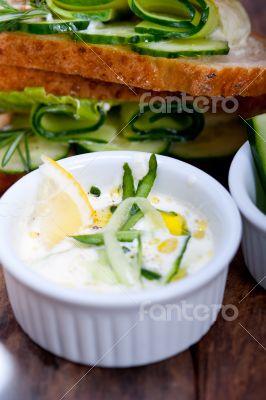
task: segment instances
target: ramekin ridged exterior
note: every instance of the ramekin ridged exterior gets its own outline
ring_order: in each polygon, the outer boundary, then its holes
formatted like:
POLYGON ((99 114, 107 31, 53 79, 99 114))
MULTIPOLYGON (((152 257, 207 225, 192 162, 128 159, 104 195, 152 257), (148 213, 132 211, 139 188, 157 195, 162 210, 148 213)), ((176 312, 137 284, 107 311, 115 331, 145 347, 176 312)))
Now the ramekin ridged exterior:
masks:
MULTIPOLYGON (((9 298, 16 318, 23 330, 29 335, 31 339, 45 349, 59 356, 78 363, 108 367, 126 367, 143 365, 159 361, 181 352, 199 340, 205 335, 215 321, 219 310, 218 306, 205 321, 173 321, 151 320, 149 316, 142 318, 139 305, 122 310, 118 308, 108 309, 101 307, 93 308, 89 311, 79 306, 69 304, 45 297, 40 298, 40 293, 30 290, 6 272, 5 277, 9 298)), ((225 284, 227 273, 227 267, 212 282, 187 296, 184 300, 195 307, 200 304, 209 307, 222 304, 225 284)), ((183 301, 177 296, 166 303, 160 302, 160 306, 177 304, 183 301)))
POLYGON ((256 197, 257 191, 256 187, 257 183, 257 174, 249 143, 245 143, 236 155, 231 166, 229 176, 229 184, 231 193, 242 215, 243 227, 243 232, 242 247, 246 264, 251 274, 257 282, 266 290, 266 216, 256 205, 256 197))
MULTIPOLYGON (((241 219, 238 211, 228 192, 212 178, 203 172, 183 162, 157 155, 158 165, 158 175, 154 189, 173 196, 179 194, 180 201, 186 201, 207 217, 214 236, 215 254, 211 261, 199 271, 175 283, 160 288, 129 293, 113 294, 97 293, 62 287, 44 279, 21 262, 16 254, 13 236, 14 227, 18 219, 16 204, 23 202, 35 195, 39 176, 39 171, 31 173, 15 184, 3 197, 0 202, 0 257, 4 270, 4 274, 9 297, 16 319, 26 333, 43 348, 59 356, 75 362, 106 367, 128 367, 148 364, 168 358, 186 349, 205 335, 216 319, 222 303, 228 267, 238 248, 241 237, 241 219)), ((125 161, 131 163, 141 158, 147 161, 150 154, 130 152, 107 152, 77 156, 63 160, 62 165, 78 176, 81 170, 83 176, 81 180, 83 184, 93 183, 93 177, 98 170, 98 179, 108 182, 112 182, 125 161), (91 165, 86 171, 87 164, 91 165)))

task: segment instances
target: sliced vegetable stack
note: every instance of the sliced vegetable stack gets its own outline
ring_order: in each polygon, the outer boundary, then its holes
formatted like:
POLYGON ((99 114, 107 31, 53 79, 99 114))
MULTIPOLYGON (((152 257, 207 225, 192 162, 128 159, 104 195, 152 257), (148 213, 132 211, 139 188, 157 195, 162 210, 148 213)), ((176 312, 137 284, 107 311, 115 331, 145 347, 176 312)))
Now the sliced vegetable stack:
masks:
MULTIPOLYGON (((16 173, 27 172, 38 167, 41 161, 40 156, 47 153, 51 158, 58 159, 67 156, 69 152, 74 153, 115 150, 132 150, 174 155, 179 158, 194 158, 211 157, 213 153, 218 151, 220 156, 233 154, 246 139, 239 121, 234 122, 234 135, 229 135, 226 146, 221 146, 222 135, 209 128, 202 113, 190 107, 184 110, 174 102, 159 108, 142 104, 117 101, 100 101, 76 98, 69 96, 55 96, 51 94, 47 94, 43 88, 27 88, 22 92, 0 92, 0 108, 7 118, 6 124, 0 131, 0 170, 9 173, 16 173), (193 146, 193 142, 201 144, 196 152, 193 146)), ((226 126, 221 125, 221 130, 226 132, 226 126)))
MULTIPOLYGON (((214 0, 167 0, 163 2, 157 0, 153 1, 145 0, 75 0, 31 0, 29 6, 17 8, 8 4, 7 0, 0 0, 0 31, 18 31, 40 35, 70 33, 71 39, 89 43, 111 45, 132 45, 131 49, 141 54, 159 57, 175 58, 179 57, 224 54, 228 54, 230 49, 225 35, 223 40, 214 40, 211 34, 223 25, 222 17, 225 15, 218 10, 222 5, 214 0)), ((233 3, 239 3, 234 0, 233 3)))

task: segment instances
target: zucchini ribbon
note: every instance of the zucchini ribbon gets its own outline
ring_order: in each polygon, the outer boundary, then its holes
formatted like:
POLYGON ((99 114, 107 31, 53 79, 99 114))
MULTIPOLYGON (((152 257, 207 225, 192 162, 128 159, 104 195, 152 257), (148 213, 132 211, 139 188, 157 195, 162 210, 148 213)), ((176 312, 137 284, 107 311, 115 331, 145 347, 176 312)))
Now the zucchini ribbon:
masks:
POLYGON ((7 31, 12 31, 17 29, 19 21, 37 18, 46 17, 48 12, 44 7, 40 6, 41 5, 27 9, 20 9, 14 7, 5 0, 0 0, 0 32, 7 31))
POLYGON ((153 0, 152 2, 148 0, 129 0, 129 5, 134 14, 135 14, 144 21, 136 26, 136 31, 140 33, 149 33, 161 36, 165 38, 171 37, 175 38, 206 37, 215 30, 219 23, 219 13, 218 8, 213 0, 167 0, 163 2, 160 0, 153 0))
POLYGON ((128 14, 129 10, 128 4, 127 0, 46 0, 46 3, 51 12, 57 17, 61 17, 67 19, 79 19, 92 20, 106 22, 115 19, 124 15, 128 14))
POLYGON ((128 124, 127 128, 122 133, 130 140, 165 140, 171 142, 186 142, 194 139, 202 132, 204 125, 204 118, 202 114, 192 108, 185 110, 180 107, 177 103, 158 105, 156 111, 156 105, 154 105, 152 110, 149 104, 141 106, 132 103, 130 104, 125 104, 121 106, 121 115, 124 125, 128 124))
POLYGON ((105 117, 105 113, 101 107, 95 102, 84 101, 86 104, 86 113, 82 116, 77 113, 75 108, 73 105, 63 104, 38 104, 33 107, 31 115, 31 125, 34 132, 46 139, 58 141, 62 141, 82 139, 86 139, 86 133, 96 131, 104 123, 105 117))
MULTIPOLYGON (((12 118, 0 132, 0 150, 5 153, 2 166, 6 165, 17 150, 25 155, 21 158, 29 171, 30 163, 28 138, 32 143, 34 137, 40 140, 57 142, 57 144, 69 146, 73 143, 77 151, 94 151, 107 150, 106 146, 115 145, 125 148, 162 152, 166 151, 170 143, 187 142, 192 140, 202 133, 204 125, 204 115, 191 107, 184 110, 178 102, 166 104, 156 103, 152 106, 148 104, 110 102, 102 102, 94 100, 80 99, 69 96, 58 96, 47 94, 43 88, 27 88, 22 92, 0 92, 0 111, 13 113, 12 118), (113 142, 118 140, 118 144, 113 142)), ((155 179, 156 165, 152 165, 148 181, 144 180, 141 187, 136 188, 136 197, 147 196, 146 190, 150 187, 151 178, 155 179)), ((127 189, 125 197, 132 196, 135 192, 132 185, 132 176, 126 175, 127 189)), ((133 215, 134 222, 138 216, 133 215)), ((128 226, 123 230, 129 230, 128 226)))
POLYGON ((162 140, 170 143, 175 142, 187 142, 195 139, 202 131, 204 127, 204 116, 193 108, 185 110, 180 108, 176 103, 163 106, 161 110, 152 109, 148 104, 141 106, 136 103, 128 103, 117 105, 107 113, 101 103, 93 101, 80 100, 81 105, 79 109, 70 104, 37 104, 32 108, 31 117, 31 125, 34 132, 46 139, 57 141, 73 141, 77 142, 85 140, 108 143, 120 131, 122 131, 121 135, 128 140, 133 141, 155 141, 162 140), (112 127, 112 116, 117 113, 121 116, 116 118, 113 124, 115 129, 110 129, 110 123, 112 127))

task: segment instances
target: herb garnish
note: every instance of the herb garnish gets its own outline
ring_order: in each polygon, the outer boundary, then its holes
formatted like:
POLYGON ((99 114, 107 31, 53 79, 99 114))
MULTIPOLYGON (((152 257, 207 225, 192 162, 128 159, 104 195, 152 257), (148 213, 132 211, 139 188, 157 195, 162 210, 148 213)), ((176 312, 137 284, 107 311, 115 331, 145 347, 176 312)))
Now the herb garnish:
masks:
POLYGON ((21 129, 19 130, 0 131, 0 149, 6 147, 6 150, 1 161, 1 167, 4 168, 8 163, 11 159, 15 152, 17 151, 27 173, 31 170, 31 163, 29 147, 28 139, 31 134, 30 130, 26 129, 21 129), (21 148, 24 143, 23 150, 21 148))
POLYGON ((98 187, 94 186, 93 185, 90 189, 90 194, 94 195, 96 197, 100 197, 101 193, 101 191, 98 187))

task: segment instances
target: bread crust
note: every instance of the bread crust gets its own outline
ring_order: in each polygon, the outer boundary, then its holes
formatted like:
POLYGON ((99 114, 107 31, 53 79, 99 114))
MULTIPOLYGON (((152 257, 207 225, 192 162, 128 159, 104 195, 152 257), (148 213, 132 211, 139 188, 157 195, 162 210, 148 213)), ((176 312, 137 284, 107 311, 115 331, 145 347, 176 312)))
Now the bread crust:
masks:
MULTIPOLYGON (((75 75, 69 75, 33 69, 6 66, 0 65, 0 91, 19 91, 23 90, 27 87, 44 87, 47 93, 51 93, 59 96, 68 95, 81 98, 92 98, 100 100, 110 100, 115 99, 129 101, 139 101, 142 99, 146 102, 155 97, 165 98, 173 96, 179 96, 181 93, 167 92, 160 92, 150 91, 149 94, 144 89, 134 88, 134 92, 124 85, 113 83, 108 83, 100 81, 83 78, 75 75)), ((252 97, 237 97, 239 104, 236 114, 240 115, 244 118, 250 117, 266 111, 266 95, 252 97)), ((219 110, 219 102, 218 104, 218 112, 219 110)))
MULTIPOLYGON (((117 100, 137 101, 146 91, 136 87, 132 92, 127 86, 110 82, 104 82, 97 80, 84 78, 77 75, 69 75, 53 72, 27 68, 16 67, 12 66, 0 65, 0 91, 19 91, 23 90, 27 87, 44 87, 47 93, 51 93, 59 96, 68 95, 81 98, 94 98, 100 100, 119 99, 117 100)), ((167 95, 166 91, 163 95, 167 95)))
POLYGON ((125 46, 91 45, 73 41, 64 36, 51 35, 47 36, 26 34, 18 32, 1 32, 0 37, 0 64, 23 67, 29 67, 43 70, 75 75, 79 75, 83 77, 108 82, 118 83, 147 90, 183 92, 189 93, 194 96, 204 95, 209 96, 258 96, 266 93, 266 39, 251 37, 243 51, 231 51, 229 56, 219 56, 192 58, 169 59, 138 55, 125 46))

